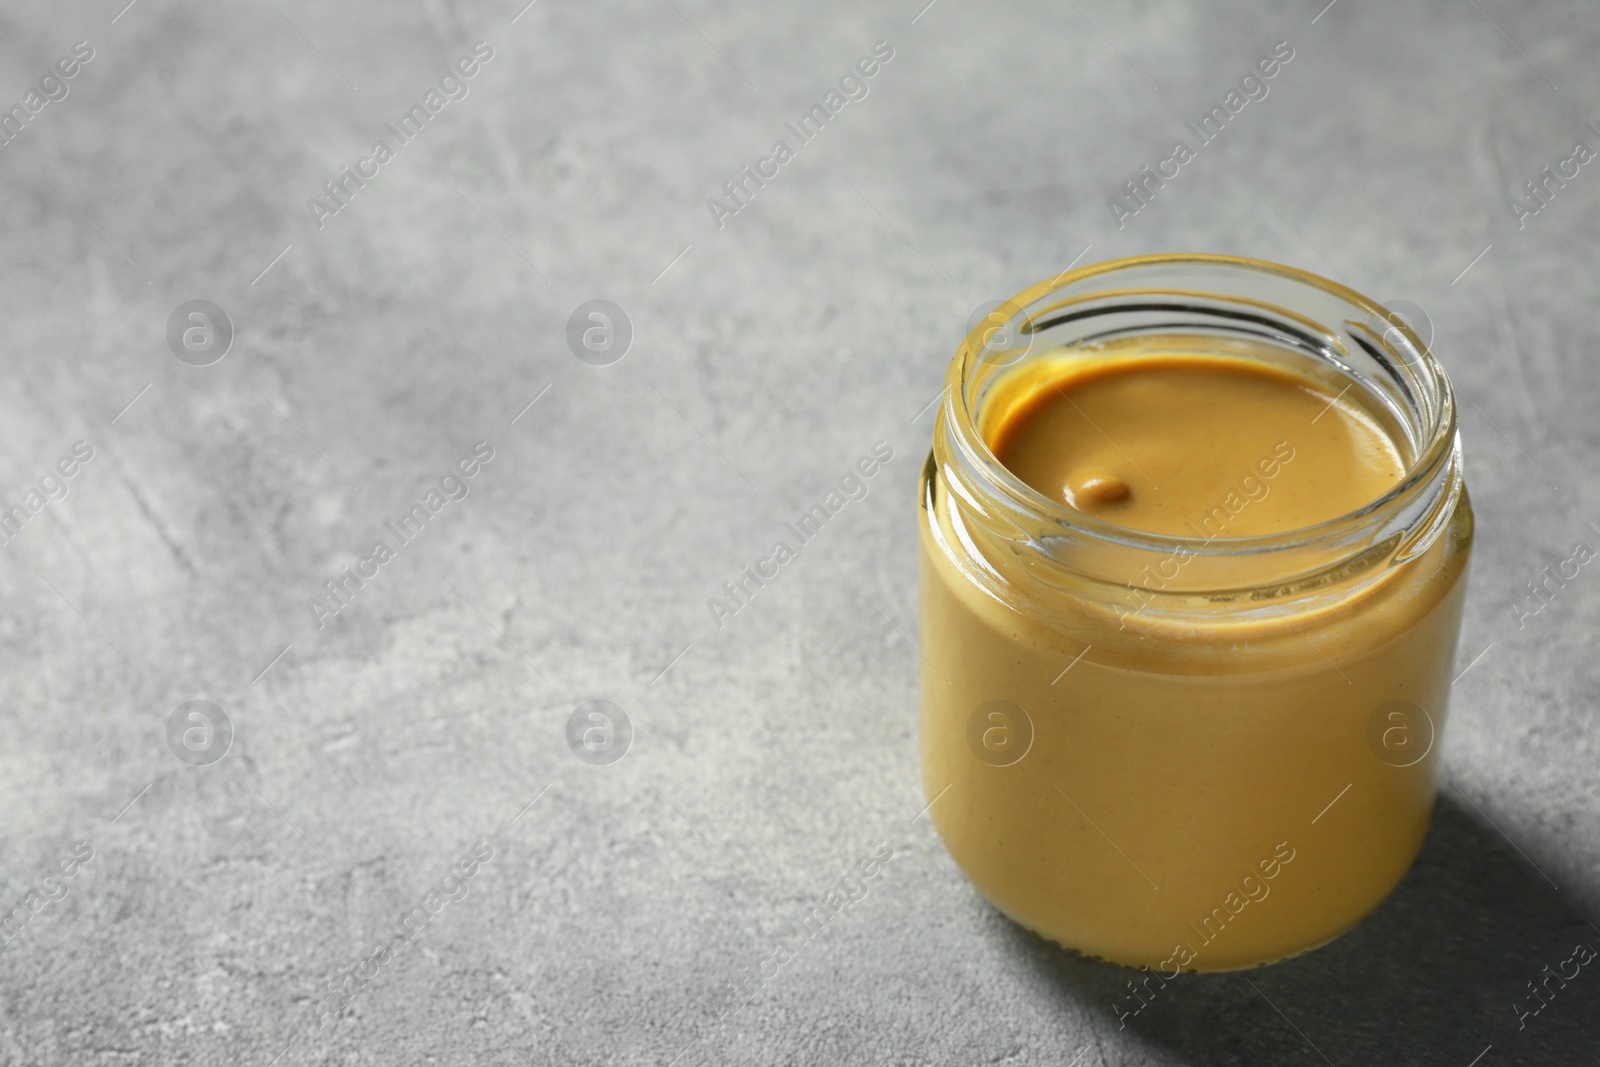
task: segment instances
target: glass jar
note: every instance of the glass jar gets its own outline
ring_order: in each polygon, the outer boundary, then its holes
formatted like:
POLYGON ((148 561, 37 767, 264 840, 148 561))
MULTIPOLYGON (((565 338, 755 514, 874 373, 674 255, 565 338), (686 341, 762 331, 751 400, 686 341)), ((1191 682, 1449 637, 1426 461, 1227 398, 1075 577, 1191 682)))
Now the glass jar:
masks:
POLYGON ((1405 320, 1340 284, 1284 266, 1223 256, 1169 255, 1111 261, 1070 272, 1005 302, 966 338, 951 364, 921 485, 922 752, 925 798, 948 851, 983 895, 1019 924, 1082 954, 1166 974, 1246 968, 1285 959, 1338 937, 1384 900, 1412 863, 1428 828, 1474 523, 1462 476, 1453 392, 1435 358, 1405 320), (1176 337, 1215 352, 1249 352, 1360 403, 1391 437, 1405 465, 1398 484, 1354 513, 1273 536, 1189 538, 1139 532, 1099 521, 1031 489, 996 460, 986 435, 998 386, 1042 357, 1111 358, 1122 342, 1176 337))

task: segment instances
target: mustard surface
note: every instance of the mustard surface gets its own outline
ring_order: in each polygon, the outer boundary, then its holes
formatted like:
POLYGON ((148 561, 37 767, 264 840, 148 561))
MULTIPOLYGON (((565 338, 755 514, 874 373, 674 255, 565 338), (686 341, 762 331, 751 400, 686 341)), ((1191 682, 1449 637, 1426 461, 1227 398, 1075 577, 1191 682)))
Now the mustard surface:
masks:
MULTIPOLYGON (((1443 532, 1420 554, 1288 608, 1246 596, 1174 620, 1158 598, 1136 613, 1112 610, 1092 586, 1035 580, 1018 552, 967 529, 938 483, 922 522, 923 770, 931 814, 950 853, 984 896, 1017 922, 1066 947, 1159 975, 1249 967, 1285 958, 1334 938, 1376 906, 1409 868, 1428 827, 1472 526, 1464 494, 1443 532), (1422 709, 1394 720, 1384 708, 1422 709)), ((997 391, 981 432, 1003 464, 1044 495, 1120 527, 1208 540, 1297 530, 1356 510, 1381 496, 1404 474, 1404 458, 1376 414, 1324 385, 1244 357, 1131 351, 1122 358, 1038 360, 997 391)), ((1236 585, 1250 585, 1254 563, 1239 561, 1236 585)))

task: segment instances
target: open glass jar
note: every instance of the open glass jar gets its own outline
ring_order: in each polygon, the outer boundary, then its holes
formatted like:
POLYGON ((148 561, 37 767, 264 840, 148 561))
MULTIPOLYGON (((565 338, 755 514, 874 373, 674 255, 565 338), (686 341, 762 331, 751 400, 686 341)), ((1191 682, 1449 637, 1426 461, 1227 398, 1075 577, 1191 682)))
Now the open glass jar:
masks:
POLYGON ((1246 259, 1191 255, 1142 257, 1089 266, 1033 288, 1005 303, 964 340, 950 368, 921 485, 922 776, 931 814, 950 853, 979 890, 1014 921, 1089 956, 1163 972, 1230 970, 1278 961, 1336 938, 1375 907, 1409 869, 1429 825, 1472 533, 1451 389, 1435 358, 1406 321, 1346 287, 1288 267, 1246 259), (1391 437, 1405 470, 1391 490, 1347 516, 1268 536, 1191 538, 1144 533, 1103 522, 1040 494, 1003 467, 990 447, 994 398, 1037 360, 1110 358, 1129 340, 1242 355, 1275 364, 1359 406, 1391 437))

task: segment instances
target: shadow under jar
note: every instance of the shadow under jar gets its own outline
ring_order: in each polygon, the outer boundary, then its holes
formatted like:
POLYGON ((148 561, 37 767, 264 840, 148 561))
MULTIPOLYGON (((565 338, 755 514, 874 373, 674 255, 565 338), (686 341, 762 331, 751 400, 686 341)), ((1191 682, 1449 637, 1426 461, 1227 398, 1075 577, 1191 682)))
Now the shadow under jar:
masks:
POLYGON ((966 338, 950 368, 921 485, 922 754, 925 795, 946 848, 984 897, 1021 925, 1082 954, 1166 973, 1233 970, 1279 961, 1335 939, 1378 905, 1410 867, 1429 825, 1474 522, 1462 479, 1453 392, 1435 359, 1405 320, 1341 285, 1288 267, 1246 259, 1187 255, 1144 257, 1084 267, 1009 300, 966 338), (1023 385, 1145 350, 1236 357, 1315 386, 1383 432, 1398 457, 1399 480, 1363 507, 1316 524, 1254 536, 1152 534, 1105 521, 1029 487, 995 457, 996 432, 1023 385))

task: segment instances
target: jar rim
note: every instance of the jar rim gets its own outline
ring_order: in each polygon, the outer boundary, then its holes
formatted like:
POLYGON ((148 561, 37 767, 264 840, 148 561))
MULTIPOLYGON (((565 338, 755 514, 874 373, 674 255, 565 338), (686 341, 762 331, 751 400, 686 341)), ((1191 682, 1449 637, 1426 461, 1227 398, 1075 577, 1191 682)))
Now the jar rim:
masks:
MULTIPOLYGON (((1356 290, 1322 276, 1293 267, 1253 258, 1197 253, 1171 253, 1112 259, 1073 269, 1022 291, 975 325, 961 343, 946 375, 941 425, 967 460, 967 469, 979 473, 986 491, 1018 512, 1042 518, 1095 541, 1157 552, 1183 549, 1197 555, 1217 557, 1261 554, 1358 540, 1416 502, 1459 459, 1455 401, 1451 384, 1431 349, 1404 318, 1356 290), (1332 296, 1352 310, 1382 322, 1399 335, 1416 358, 1401 358, 1419 379, 1405 388, 1424 418, 1416 429, 1413 452, 1401 477, 1381 495, 1350 512, 1303 527, 1262 535, 1203 538, 1143 531, 1092 517, 1049 497, 1016 477, 997 457, 980 430, 968 386, 990 350, 989 343, 1003 328, 995 317, 1004 313, 1007 324, 1021 317, 1027 333, 1045 300, 1106 276, 1161 267, 1199 267, 1224 278, 1232 272, 1264 274, 1332 296)), ((1200 295, 1225 298, 1233 294, 1221 286, 1200 295)), ((1338 344, 1332 324, 1320 321, 1316 325, 1338 344)))

